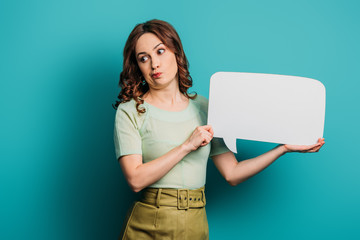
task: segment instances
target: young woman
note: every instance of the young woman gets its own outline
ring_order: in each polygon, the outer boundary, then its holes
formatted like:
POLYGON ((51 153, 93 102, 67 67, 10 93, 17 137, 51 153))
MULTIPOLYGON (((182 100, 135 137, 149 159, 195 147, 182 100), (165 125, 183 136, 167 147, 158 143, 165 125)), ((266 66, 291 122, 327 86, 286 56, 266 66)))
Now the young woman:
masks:
POLYGON ((324 139, 319 139, 317 143, 310 146, 280 145, 266 153, 254 158, 238 162, 232 152, 228 150, 221 139, 213 138, 213 131, 211 126, 205 125, 207 121, 207 101, 204 97, 188 93, 188 88, 192 86, 192 79, 189 74, 187 60, 179 36, 175 30, 169 23, 158 20, 152 20, 136 26, 130 34, 124 48, 123 70, 120 76, 120 83, 121 91, 115 106, 117 108, 114 135, 116 154, 127 181, 133 191, 137 192, 142 191, 142 199, 136 203, 129 213, 120 239, 208 239, 208 227, 205 209, 206 204, 204 187, 205 183, 207 161, 210 156, 221 174, 230 184, 234 186, 263 170, 278 158, 288 152, 318 152, 324 143, 324 139))

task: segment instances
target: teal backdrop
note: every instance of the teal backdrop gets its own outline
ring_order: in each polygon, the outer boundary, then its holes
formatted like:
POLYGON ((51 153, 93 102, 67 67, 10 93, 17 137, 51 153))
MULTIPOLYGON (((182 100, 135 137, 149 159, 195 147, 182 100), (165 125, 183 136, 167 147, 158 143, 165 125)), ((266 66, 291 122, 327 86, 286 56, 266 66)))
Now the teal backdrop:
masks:
MULTIPOLYGON (((194 82, 193 90, 208 97, 210 75, 218 71, 269 73, 308 77, 319 80, 325 85, 327 97, 324 135, 326 143, 319 153, 309 154, 291 153, 282 157, 262 172, 236 187, 229 186, 209 160, 207 182, 207 211, 210 229, 210 239, 360 239, 360 193, 358 148, 359 144, 359 103, 360 5, 358 1, 309 0, 295 1, 227 1, 168 1, 64 0, 60 1, 38 0, 29 1, 1 0, 0 5, 0 79, 1 120, 0 169, 0 239, 117 239, 127 209, 137 196, 129 189, 115 157, 113 141, 114 103, 119 92, 118 80, 122 67, 122 51, 127 37, 135 24, 156 18, 168 21, 179 31, 190 65, 190 69, 194 82)), ((256 156, 273 148, 276 144, 238 140, 238 160, 256 156)))

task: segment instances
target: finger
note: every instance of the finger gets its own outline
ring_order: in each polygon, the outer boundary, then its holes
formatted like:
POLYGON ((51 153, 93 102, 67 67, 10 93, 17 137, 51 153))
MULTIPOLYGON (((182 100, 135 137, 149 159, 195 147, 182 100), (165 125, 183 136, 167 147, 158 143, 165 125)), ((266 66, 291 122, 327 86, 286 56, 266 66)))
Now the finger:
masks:
POLYGON ((211 136, 206 136, 205 139, 205 141, 207 144, 210 143, 210 142, 212 138, 211 136))
POLYGON ((203 143, 200 145, 204 146, 210 143, 211 139, 212 138, 208 136, 207 135, 204 139, 203 143))
POLYGON ((212 126, 210 125, 209 131, 213 137, 214 133, 212 126))
POLYGON ((202 126, 202 128, 209 132, 212 132, 213 134, 213 130, 211 125, 206 125, 202 126))
POLYGON ((317 146, 316 146, 310 150, 316 150, 321 148, 321 144, 317 146))
POLYGON ((321 144, 319 141, 318 143, 314 144, 308 147, 311 149, 316 148, 322 145, 321 144))
POLYGON ((202 147, 207 145, 208 144, 210 143, 207 141, 203 141, 205 142, 201 143, 200 147, 201 145, 202 147))
POLYGON ((201 144, 203 144, 207 142, 209 138, 209 136, 204 132, 202 132, 200 136, 201 142, 201 144))
POLYGON ((309 151, 310 151, 315 148, 321 145, 319 144, 321 143, 315 143, 317 144, 310 145, 300 146, 302 147, 301 150, 306 152, 309 151))
POLYGON ((316 147, 311 150, 311 152, 317 152, 321 149, 322 145, 321 145, 317 147, 316 147))
POLYGON ((315 148, 310 151, 311 152, 318 152, 320 148, 315 148))
POLYGON ((319 147, 318 146, 317 152, 321 149, 324 144, 323 142, 319 147))
POLYGON ((209 137, 211 139, 213 136, 214 135, 209 132, 205 131, 201 133, 203 134, 203 136, 209 137))
POLYGON ((314 152, 321 147, 317 145, 315 146, 304 149, 303 150, 302 152, 306 153, 307 152, 314 152))
POLYGON ((201 130, 200 133, 201 137, 205 137, 205 136, 210 138, 211 140, 213 136, 214 135, 209 132, 205 130, 201 130))
POLYGON ((202 125, 204 126, 200 126, 206 129, 212 128, 211 127, 211 125, 202 125))

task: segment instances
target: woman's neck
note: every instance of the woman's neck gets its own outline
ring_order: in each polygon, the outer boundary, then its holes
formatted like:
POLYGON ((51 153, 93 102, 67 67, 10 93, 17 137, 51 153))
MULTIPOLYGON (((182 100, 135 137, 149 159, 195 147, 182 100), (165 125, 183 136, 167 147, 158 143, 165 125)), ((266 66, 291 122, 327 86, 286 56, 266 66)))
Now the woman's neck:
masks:
POLYGON ((143 99, 150 104, 162 109, 170 111, 180 111, 186 108, 188 104, 189 101, 187 97, 185 96, 180 92, 178 86, 177 88, 169 89, 163 89, 159 90, 150 88, 148 92, 144 95, 143 99))

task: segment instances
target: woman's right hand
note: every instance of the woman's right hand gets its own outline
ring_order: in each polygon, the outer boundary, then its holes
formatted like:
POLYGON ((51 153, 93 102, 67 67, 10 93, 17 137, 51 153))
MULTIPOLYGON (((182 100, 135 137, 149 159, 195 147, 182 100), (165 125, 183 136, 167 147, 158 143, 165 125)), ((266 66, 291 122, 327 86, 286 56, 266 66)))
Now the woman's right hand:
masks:
POLYGON ((210 143, 211 139, 212 140, 214 132, 213 131, 212 126, 208 125, 203 125, 205 126, 200 126, 195 129, 192 134, 183 144, 186 149, 188 149, 188 151, 194 151, 198 149, 200 147, 205 146, 210 143))

